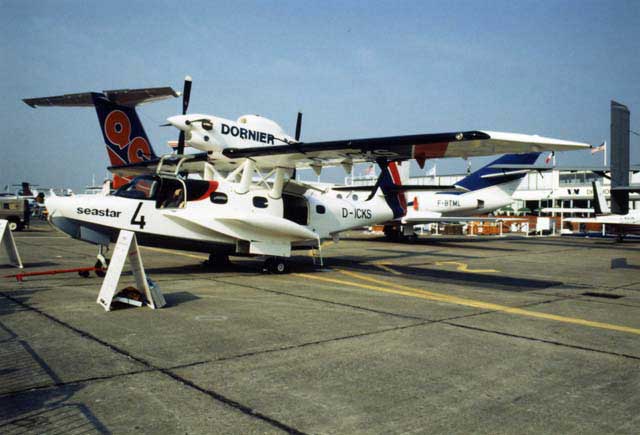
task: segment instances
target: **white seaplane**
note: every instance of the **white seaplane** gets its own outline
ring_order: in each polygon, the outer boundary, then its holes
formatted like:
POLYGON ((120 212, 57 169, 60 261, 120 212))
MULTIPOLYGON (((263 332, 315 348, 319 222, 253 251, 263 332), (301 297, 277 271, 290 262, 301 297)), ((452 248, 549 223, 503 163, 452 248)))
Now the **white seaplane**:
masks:
POLYGON ((209 253, 212 262, 226 262, 229 255, 266 256, 266 269, 280 274, 288 269, 286 259, 295 248, 319 248, 323 239, 336 238, 341 231, 383 223, 405 216, 407 205, 395 163, 415 158, 422 167, 428 158, 467 157, 508 153, 579 150, 590 148, 588 144, 530 135, 473 130, 431 134, 310 142, 300 141, 301 114, 297 115, 296 134, 292 138, 274 121, 255 115, 243 115, 235 121, 204 114, 187 114, 192 80, 187 76, 183 94, 183 114, 169 118, 167 122, 180 130, 176 153, 158 157, 151 146, 135 109, 138 104, 181 95, 169 87, 83 93, 23 100, 30 106, 95 106, 103 134, 117 190, 112 195, 100 196, 49 197, 46 204, 52 223, 70 236, 104 247, 116 240, 120 230, 135 231, 139 244, 209 253), (357 162, 376 162, 381 168, 380 176, 368 195, 359 196, 354 191, 346 195, 330 187, 322 188, 295 180, 295 169, 312 167, 318 174, 325 165, 341 165, 348 171, 357 162), (203 152, 184 155, 185 144, 203 152))

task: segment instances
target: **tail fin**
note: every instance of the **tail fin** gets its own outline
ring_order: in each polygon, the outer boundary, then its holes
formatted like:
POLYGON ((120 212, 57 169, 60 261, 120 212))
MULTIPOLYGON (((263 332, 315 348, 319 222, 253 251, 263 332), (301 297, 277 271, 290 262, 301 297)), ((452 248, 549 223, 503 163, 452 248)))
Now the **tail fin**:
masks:
MULTIPOLYGON (((395 218, 403 217, 406 213, 407 209, 407 203, 405 193, 393 188, 402 185, 401 174, 395 162, 391 162, 385 167, 381 165, 380 183, 379 185, 385 197, 386 202, 391 209, 395 218)), ((409 161, 403 163, 409 168, 409 161)))
MULTIPOLYGON (((119 166, 157 158, 134 107, 129 107, 112 102, 102 93, 91 93, 93 102, 95 106, 111 166, 119 166)), ((120 187, 127 180, 122 180, 120 176, 114 176, 114 188, 120 187)))
POLYGON ((511 181, 520 179, 526 175, 527 171, 518 171, 518 173, 505 173, 505 169, 498 169, 490 167, 497 164, 505 165, 512 164, 516 165, 529 164, 533 164, 541 154, 535 151, 534 153, 516 154, 507 154, 502 156, 496 160, 483 167, 464 178, 455 185, 468 190, 473 191, 504 183, 511 181))
MULTIPOLYGON (((31 107, 46 106, 83 107, 94 106, 97 113, 110 161, 111 166, 118 166, 157 158, 135 109, 136 105, 146 102, 155 101, 173 96, 177 98, 179 94, 169 87, 159 88, 127 89, 82 93, 22 100, 31 107)), ((119 187, 128 180, 114 175, 114 188, 119 187)))
POLYGON ((602 189, 602 185, 598 184, 598 183, 594 181, 592 182, 594 197, 594 209, 596 215, 606 215, 611 213, 611 212, 604 196, 604 193, 602 189))

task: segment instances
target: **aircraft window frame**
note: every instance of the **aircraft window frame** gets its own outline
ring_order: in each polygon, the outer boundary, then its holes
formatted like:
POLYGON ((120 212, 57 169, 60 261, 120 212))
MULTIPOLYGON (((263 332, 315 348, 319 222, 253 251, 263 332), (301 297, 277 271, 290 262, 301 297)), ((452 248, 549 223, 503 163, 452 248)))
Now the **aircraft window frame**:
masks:
POLYGON ((318 204, 315 208, 317 214, 325 214, 326 212, 326 208, 324 205, 318 204))
POLYGON ((158 190, 158 179, 155 177, 147 175, 143 175, 134 178, 128 183, 120 187, 114 192, 113 196, 130 199, 143 200, 154 200, 158 190), (150 186, 148 189, 149 193, 144 194, 144 190, 135 189, 139 184, 145 181, 150 182, 150 186), (138 192, 140 194, 134 194, 134 192, 138 192))
POLYGON ((228 202, 228 196, 226 193, 222 192, 212 192, 209 197, 211 202, 211 203, 221 205, 227 204, 228 202))
POLYGON ((264 209, 268 208, 269 203, 267 198, 262 196, 254 196, 252 199, 253 206, 256 208, 264 209))

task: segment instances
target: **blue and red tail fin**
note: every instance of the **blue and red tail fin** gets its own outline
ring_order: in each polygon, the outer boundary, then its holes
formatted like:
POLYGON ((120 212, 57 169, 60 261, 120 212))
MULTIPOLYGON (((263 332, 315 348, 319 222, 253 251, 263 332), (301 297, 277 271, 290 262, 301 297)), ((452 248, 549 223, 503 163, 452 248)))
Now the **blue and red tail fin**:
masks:
POLYGON ((533 153, 515 154, 506 154, 488 164, 459 181, 455 185, 471 191, 474 191, 515 180, 520 179, 526 175, 527 171, 520 171, 517 173, 509 173, 509 169, 502 169, 492 168, 493 165, 531 165, 536 161, 540 154, 538 151, 533 153), (500 173, 504 173, 501 177, 500 173))
MULTIPOLYGON (((394 219, 405 216, 407 211, 407 201, 404 191, 396 188, 402 185, 401 173, 398 168, 396 162, 390 162, 386 167, 380 164, 381 172, 379 185, 384 195, 386 201, 393 213, 394 219)), ((409 161, 404 163, 408 165, 409 161)))
MULTIPOLYGON (((137 104, 165 99, 180 95, 170 87, 106 90, 102 92, 88 92, 38 98, 23 99, 26 104, 34 108, 47 106, 70 107, 95 107, 98 117, 109 157, 111 166, 118 166, 150 160, 157 159, 135 109, 137 104)), ((128 180, 114 175, 114 184, 117 188, 128 180)))
MULTIPOLYGON (((152 147, 141 122, 137 114, 134 106, 127 106, 118 104, 111 101, 102 93, 91 93, 98 117, 111 165, 116 166, 156 159, 157 157, 152 147)), ((114 176, 114 187, 117 188, 129 181, 125 178, 114 176)))

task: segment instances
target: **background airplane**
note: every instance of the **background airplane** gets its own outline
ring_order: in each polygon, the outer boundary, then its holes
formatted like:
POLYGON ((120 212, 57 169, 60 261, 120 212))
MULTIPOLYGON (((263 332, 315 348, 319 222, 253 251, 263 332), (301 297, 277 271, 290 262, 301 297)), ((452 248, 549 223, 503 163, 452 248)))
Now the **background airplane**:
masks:
MULTIPOLYGON (((384 226, 384 233, 388 238, 396 240, 415 235, 414 225, 445 222, 495 221, 499 218, 481 216, 492 212, 513 202, 513 195, 525 175, 532 171, 523 167, 531 168, 541 153, 535 152, 520 154, 506 154, 481 168, 451 186, 442 186, 404 185, 409 206, 406 215, 397 221, 384 226)), ((349 185, 334 190, 349 191, 349 185)), ((358 186, 357 189, 366 190, 366 186, 358 186)))
MULTIPOLYGON (((640 234, 640 210, 630 210, 625 214, 616 214, 612 213, 606 201, 602 187, 603 186, 594 181, 593 183, 594 201, 594 210, 597 217, 591 218, 569 218, 565 219, 566 222, 581 223, 594 223, 606 225, 611 232, 617 235, 618 241, 622 241, 627 234, 640 234)), ((640 192, 640 186, 636 189, 640 192)))

